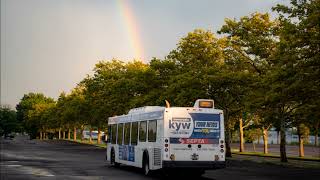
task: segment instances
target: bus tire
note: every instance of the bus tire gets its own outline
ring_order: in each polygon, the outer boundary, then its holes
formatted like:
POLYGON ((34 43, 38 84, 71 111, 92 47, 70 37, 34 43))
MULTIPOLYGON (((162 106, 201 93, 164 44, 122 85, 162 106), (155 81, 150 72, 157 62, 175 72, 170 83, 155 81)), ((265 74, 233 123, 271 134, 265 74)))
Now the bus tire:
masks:
POLYGON ((115 161, 115 152, 113 148, 111 149, 110 158, 110 164, 115 167, 119 167, 120 164, 116 162, 115 161))
POLYGON ((201 177, 205 172, 205 170, 201 169, 197 169, 199 170, 195 170, 191 176, 196 177, 201 177))
POLYGON ((149 158, 148 153, 145 151, 143 154, 143 162, 142 160, 143 164, 142 169, 143 170, 143 174, 147 176, 151 174, 150 173, 149 158))

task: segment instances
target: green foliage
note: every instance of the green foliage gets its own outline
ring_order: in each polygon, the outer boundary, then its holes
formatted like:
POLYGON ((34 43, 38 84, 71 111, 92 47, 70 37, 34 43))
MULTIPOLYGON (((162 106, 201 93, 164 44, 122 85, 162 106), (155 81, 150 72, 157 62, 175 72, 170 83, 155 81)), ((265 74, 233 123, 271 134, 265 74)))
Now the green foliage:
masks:
POLYGON ((52 107, 54 102, 55 101, 51 98, 45 97, 43 94, 39 93, 28 93, 30 94, 25 94, 19 103, 16 107, 17 113, 17 117, 18 121, 22 122, 25 130, 30 136, 32 138, 36 138, 37 133, 42 129, 44 129, 46 125, 46 123, 48 119, 49 118, 47 113, 48 109, 52 107))
POLYGON ((16 112, 7 107, 1 106, 0 107, 0 136, 4 136, 8 135, 13 132, 19 132, 21 129, 21 125, 17 120, 16 116, 16 112))
POLYGON ((253 142, 259 139, 259 137, 263 136, 262 135, 262 131, 260 129, 254 128, 250 128, 252 129, 247 129, 249 130, 245 131, 245 137, 248 142, 253 142))
POLYGON ((310 128, 304 124, 302 123, 300 124, 299 124, 297 128, 298 130, 298 135, 302 137, 303 139, 307 140, 309 136, 310 132, 310 128))

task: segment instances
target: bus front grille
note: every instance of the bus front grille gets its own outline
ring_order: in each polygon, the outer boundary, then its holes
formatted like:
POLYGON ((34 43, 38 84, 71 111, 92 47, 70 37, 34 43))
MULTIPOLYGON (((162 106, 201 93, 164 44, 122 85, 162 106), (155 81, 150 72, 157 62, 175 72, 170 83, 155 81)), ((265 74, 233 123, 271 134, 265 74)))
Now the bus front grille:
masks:
POLYGON ((154 155, 154 166, 160 166, 161 164, 161 149, 159 148, 155 148, 153 149, 154 155))

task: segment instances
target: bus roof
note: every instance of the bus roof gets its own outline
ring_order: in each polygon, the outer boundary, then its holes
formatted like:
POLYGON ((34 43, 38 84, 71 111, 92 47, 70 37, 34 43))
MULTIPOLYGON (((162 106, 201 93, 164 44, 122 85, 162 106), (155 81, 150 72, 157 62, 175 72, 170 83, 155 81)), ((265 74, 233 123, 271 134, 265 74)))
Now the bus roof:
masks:
POLYGON ((146 106, 144 107, 143 107, 131 109, 127 115, 116 116, 114 117, 109 117, 108 122, 108 124, 123 123, 135 121, 140 121, 149 120, 162 119, 164 113, 165 107, 155 106, 146 106))

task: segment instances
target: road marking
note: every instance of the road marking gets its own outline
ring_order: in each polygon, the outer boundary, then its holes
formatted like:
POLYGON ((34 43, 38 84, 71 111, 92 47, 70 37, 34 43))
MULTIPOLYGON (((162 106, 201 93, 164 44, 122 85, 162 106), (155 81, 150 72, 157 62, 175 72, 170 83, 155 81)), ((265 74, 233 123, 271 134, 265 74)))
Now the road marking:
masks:
POLYGON ((10 168, 15 168, 15 170, 21 172, 23 174, 29 174, 37 176, 44 176, 49 177, 56 176, 54 175, 47 170, 45 169, 29 166, 25 166, 16 164, 8 164, 6 165, 2 165, 7 167, 10 168))
POLYGON ((12 165, 6 165, 4 166, 13 167, 21 167, 23 165, 14 164, 10 164, 12 165))

